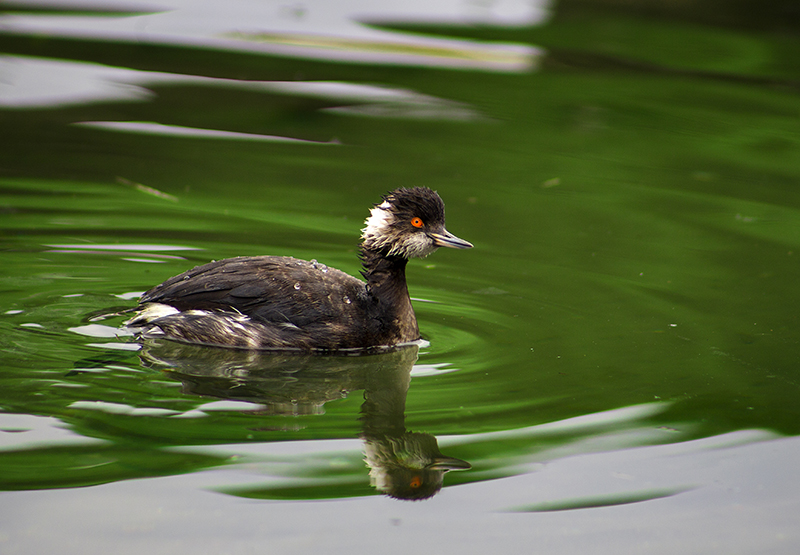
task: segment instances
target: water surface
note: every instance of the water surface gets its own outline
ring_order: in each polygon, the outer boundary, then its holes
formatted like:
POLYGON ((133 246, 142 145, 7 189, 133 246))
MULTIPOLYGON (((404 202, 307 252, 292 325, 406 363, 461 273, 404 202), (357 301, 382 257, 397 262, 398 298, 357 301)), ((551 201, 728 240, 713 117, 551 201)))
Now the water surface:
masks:
POLYGON ((798 547, 798 330, 795 304, 800 231, 797 29, 790 18, 683 11, 657 14, 615 11, 567 1, 543 10, 460 11, 446 3, 401 14, 338 3, 334 9, 241 2, 222 16, 209 4, 172 2, 169 7, 109 3, 75 7, 65 3, 44 10, 21 4, 2 15, 0 200, 2 369, 0 373, 0 536, 5 552, 199 552, 403 550, 426 547, 470 553, 541 548, 561 552, 793 552, 798 547), (395 186, 434 187, 446 201, 448 230, 476 245, 470 252, 445 249, 408 267, 410 289, 426 345, 414 352, 318 361, 139 344, 118 330, 124 316, 103 316, 134 306, 138 293, 193 266, 228 256, 270 254, 312 259, 357 275, 357 240, 369 207, 395 186), (450 461, 423 479, 431 498, 410 504, 392 486, 426 458, 450 461))

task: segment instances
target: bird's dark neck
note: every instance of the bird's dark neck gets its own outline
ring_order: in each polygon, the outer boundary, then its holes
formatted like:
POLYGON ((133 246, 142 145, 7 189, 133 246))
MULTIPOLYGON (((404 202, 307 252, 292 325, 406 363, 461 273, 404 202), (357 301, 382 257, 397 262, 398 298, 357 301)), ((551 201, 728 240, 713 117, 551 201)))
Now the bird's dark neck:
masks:
POLYGON ((384 324, 393 329, 398 336, 399 342, 413 341, 419 338, 419 332, 406 283, 405 270, 408 260, 399 256, 389 256, 383 252, 366 247, 362 245, 360 255, 363 267, 362 274, 367 282, 367 289, 372 297, 378 302, 380 311, 385 315, 384 324))
POLYGON ((405 270, 408 260, 398 256, 388 256, 382 252, 361 246, 360 256, 363 267, 362 274, 367 281, 368 288, 372 294, 379 298, 388 297, 397 299, 408 296, 405 274, 405 270))

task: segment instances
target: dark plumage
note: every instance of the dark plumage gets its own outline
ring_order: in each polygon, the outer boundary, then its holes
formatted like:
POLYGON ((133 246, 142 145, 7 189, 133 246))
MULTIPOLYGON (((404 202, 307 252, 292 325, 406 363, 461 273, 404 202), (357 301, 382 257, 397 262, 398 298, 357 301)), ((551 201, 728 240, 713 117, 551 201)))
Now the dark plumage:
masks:
POLYGON ((439 247, 470 248, 471 244, 452 235, 445 230, 444 204, 436 193, 426 188, 397 189, 384 196, 381 203, 374 206, 363 230, 360 254, 366 283, 340 271, 318 263, 273 256, 240 257, 208 263, 171 278, 141 296, 137 315, 125 324, 138 329, 141 336, 154 336, 191 343, 253 349, 336 351, 390 346, 419 339, 419 331, 406 286, 405 268, 409 258, 427 256, 439 247))

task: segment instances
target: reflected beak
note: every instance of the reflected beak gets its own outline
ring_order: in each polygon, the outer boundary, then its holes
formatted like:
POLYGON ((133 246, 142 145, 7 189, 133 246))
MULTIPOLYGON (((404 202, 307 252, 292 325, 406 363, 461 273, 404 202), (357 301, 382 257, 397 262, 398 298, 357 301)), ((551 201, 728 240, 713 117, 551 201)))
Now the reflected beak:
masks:
POLYGON ((426 469, 433 470, 443 470, 447 471, 452 470, 468 470, 472 468, 469 462, 459 459, 445 456, 441 456, 435 458, 431 464, 426 466, 426 469))
POLYGON ((428 234, 434 239, 434 244, 438 247, 446 247, 460 249, 473 248, 472 244, 455 236, 444 229, 438 233, 432 232, 428 234))

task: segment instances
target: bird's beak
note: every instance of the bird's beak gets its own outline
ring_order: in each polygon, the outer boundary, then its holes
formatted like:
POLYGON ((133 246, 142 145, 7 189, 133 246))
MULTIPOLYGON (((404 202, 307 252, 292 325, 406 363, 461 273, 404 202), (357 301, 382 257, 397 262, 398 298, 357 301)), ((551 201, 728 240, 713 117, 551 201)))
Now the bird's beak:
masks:
POLYGON ((438 233, 432 232, 429 234, 434 240, 434 244, 438 247, 446 247, 460 249, 473 248, 472 244, 455 236, 447 231, 446 229, 442 229, 442 231, 438 233))
POLYGON ((443 470, 447 471, 452 470, 468 470, 472 468, 470 463, 460 459, 444 456, 440 456, 435 458, 433 462, 425 467, 426 469, 433 470, 443 470))

